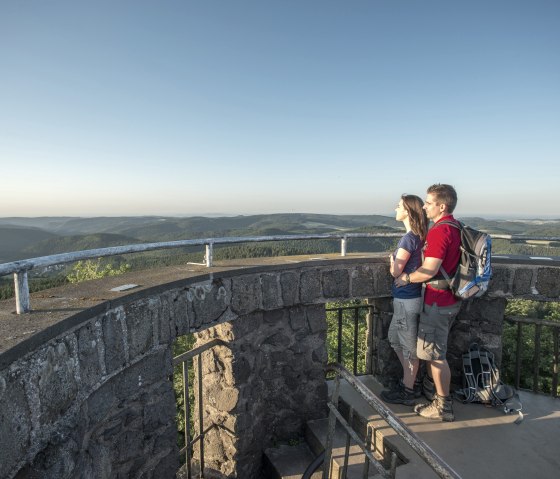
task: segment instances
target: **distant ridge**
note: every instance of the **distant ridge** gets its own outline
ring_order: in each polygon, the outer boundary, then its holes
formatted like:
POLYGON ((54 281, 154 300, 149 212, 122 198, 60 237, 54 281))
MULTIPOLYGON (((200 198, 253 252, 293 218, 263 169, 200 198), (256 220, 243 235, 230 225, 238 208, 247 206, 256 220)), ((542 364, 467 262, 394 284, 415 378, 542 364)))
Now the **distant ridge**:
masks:
MULTIPOLYGON (((277 213, 272 214, 211 217, 203 216, 176 217, 162 216, 82 217, 48 217, 26 218, 18 217, 0 218, 0 262, 72 251, 143 242, 153 242, 212 237, 237 236, 259 236, 353 232, 373 232, 390 231, 405 232, 402 223, 396 221, 393 216, 373 215, 338 215, 303 213, 277 213)), ((560 220, 507 220, 501 219, 491 220, 476 216, 458 218, 470 226, 495 234, 513 234, 547 236, 560 236, 560 220)))

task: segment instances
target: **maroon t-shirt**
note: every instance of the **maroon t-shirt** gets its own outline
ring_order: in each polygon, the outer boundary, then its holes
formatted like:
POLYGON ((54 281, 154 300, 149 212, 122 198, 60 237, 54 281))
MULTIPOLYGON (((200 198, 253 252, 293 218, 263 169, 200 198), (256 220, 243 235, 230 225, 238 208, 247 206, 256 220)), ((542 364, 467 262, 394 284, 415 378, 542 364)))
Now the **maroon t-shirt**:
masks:
MULTIPOLYGON (((441 221, 450 221, 457 222, 451 214, 442 218, 436 222, 428 232, 424 250, 424 257, 430 257, 442 259, 442 267, 451 278, 454 275, 460 259, 460 231, 456 228, 448 224, 438 225, 441 221)), ((434 288, 427 284, 424 299, 425 304, 430 305, 437 303, 438 306, 449 306, 454 304, 458 301, 450 290, 439 290, 434 288)), ((436 276, 442 276, 440 270, 436 276)))

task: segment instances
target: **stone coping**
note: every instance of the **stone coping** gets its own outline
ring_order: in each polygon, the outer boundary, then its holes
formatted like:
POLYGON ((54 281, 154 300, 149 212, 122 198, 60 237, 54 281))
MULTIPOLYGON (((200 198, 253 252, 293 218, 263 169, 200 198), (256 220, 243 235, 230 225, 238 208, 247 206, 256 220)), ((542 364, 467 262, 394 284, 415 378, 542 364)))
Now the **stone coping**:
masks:
MULTIPOLYGON (((3 367, 52 338, 96 315, 120 305, 151 295, 211 279, 218 274, 223 278, 229 278, 240 275, 314 267, 319 263, 325 266, 331 265, 374 263, 388 263, 388 253, 352 253, 342 258, 339 254, 324 254, 281 257, 239 259, 215 262, 215 266, 209 268, 201 264, 187 264, 129 272, 125 274, 76 284, 70 284, 30 294, 32 312, 20 315, 15 313, 15 302, 13 298, 0 302, 0 367, 3 367), (114 289, 127 284, 139 285, 135 288, 119 291, 114 289)), ((492 258, 495 265, 527 266, 533 268, 539 268, 543 266, 560 267, 560 258, 498 255, 492 258)), ((504 278, 497 274, 495 280, 496 285, 503 283, 523 282, 524 278, 513 275, 504 278)))
POLYGON ((218 275, 222 278, 265 272, 316 267, 319 263, 325 266, 329 265, 373 263, 388 263, 388 253, 369 253, 367 254, 350 254, 345 257, 335 254, 308 255, 284 257, 240 259, 217 262, 210 268, 196 264, 189 264, 129 272, 122 275, 99 279, 76 284, 70 284, 30 294, 32 312, 19 315, 15 313, 15 299, 11 299, 0 301, 0 369, 49 340, 97 315, 121 305, 169 290, 188 286, 194 283, 209 280, 218 275), (137 284, 136 288, 123 291, 112 290, 126 284, 137 284))

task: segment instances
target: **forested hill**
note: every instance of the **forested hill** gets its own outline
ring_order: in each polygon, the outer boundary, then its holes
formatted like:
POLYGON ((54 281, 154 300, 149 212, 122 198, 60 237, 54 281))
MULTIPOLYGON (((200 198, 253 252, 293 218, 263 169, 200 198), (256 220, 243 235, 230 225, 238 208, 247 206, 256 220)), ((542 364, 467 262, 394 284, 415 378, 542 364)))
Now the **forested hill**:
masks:
POLYGON ((270 215, 237 216, 229 217, 187 217, 183 218, 150 216, 142 217, 105 217, 83 218, 72 217, 40 218, 0 218, 0 262, 71 251, 145 242, 153 242, 212 237, 327 233, 345 231, 402 231, 402 225, 390 217, 375 215, 274 214, 270 215))
MULTIPOLYGON (((211 237, 303 234, 367 231, 371 232, 392 231, 404 231, 402 224, 392 217, 377 215, 328 215, 297 213, 285 214, 215 217, 167 217, 157 216, 80 218, 76 217, 0 218, 0 262, 64 252, 143 242, 152 242, 211 237)), ((467 224, 479 229, 497 234, 518 234, 548 236, 560 236, 560 220, 489 220, 482 218, 459 218, 467 224)))

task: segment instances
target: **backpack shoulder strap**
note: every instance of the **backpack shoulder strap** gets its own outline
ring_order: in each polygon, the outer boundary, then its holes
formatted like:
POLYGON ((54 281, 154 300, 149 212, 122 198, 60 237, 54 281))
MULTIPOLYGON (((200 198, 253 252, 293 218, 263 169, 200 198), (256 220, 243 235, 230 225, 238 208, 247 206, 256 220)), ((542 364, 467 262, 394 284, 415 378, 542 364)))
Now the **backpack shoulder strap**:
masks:
MULTIPOLYGON (((477 383, 473 369, 472 362, 472 352, 473 354, 475 343, 468 349, 470 350, 462 355, 463 371, 465 382, 465 388, 456 392, 458 399, 465 403, 475 401, 477 397, 477 383)), ((476 345, 476 349, 478 349, 478 345, 476 345)))
POLYGON ((455 222, 449 220, 445 220, 437 223, 433 226, 435 227, 446 224, 454 227, 459 230, 462 230, 464 226, 464 224, 458 220, 455 222))
MULTIPOLYGON (((448 225, 452 226, 457 229, 462 233, 463 228, 464 224, 459 221, 454 222, 449 220, 444 220, 434 224, 434 228, 435 227, 442 225, 448 225)), ((447 284, 451 284, 452 279, 442 266, 440 266, 439 270, 447 283, 447 284)), ((436 282, 441 280, 435 280, 436 282)), ((431 281, 428 281, 429 285, 431 281)))

